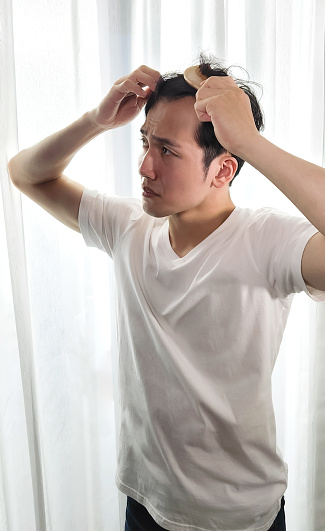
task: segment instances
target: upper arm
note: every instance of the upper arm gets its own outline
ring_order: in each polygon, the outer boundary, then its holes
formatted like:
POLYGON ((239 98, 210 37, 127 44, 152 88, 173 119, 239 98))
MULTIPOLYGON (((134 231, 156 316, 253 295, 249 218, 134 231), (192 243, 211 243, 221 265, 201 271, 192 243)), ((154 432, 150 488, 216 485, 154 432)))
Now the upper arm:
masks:
POLYGON ((319 291, 325 291, 325 237, 320 233, 316 233, 307 243, 302 258, 302 275, 306 284, 319 291))
POLYGON ((24 184, 14 183, 20 190, 53 216, 68 227, 80 233, 78 220, 79 208, 84 188, 81 184, 70 179, 67 176, 63 175, 57 179, 37 184, 24 184))

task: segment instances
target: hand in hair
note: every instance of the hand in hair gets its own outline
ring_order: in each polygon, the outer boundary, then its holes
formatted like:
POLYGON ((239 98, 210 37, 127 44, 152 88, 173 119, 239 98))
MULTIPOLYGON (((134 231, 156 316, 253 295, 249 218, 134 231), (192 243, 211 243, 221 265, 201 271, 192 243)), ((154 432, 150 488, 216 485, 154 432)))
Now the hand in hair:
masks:
POLYGON ((200 121, 204 122, 211 121, 214 127, 214 131, 217 138, 221 145, 232 154, 240 156, 243 154, 243 144, 260 135, 256 128, 249 98, 241 88, 239 88, 235 81, 229 76, 223 77, 213 76, 204 81, 196 94, 195 110, 200 121))
POLYGON ((160 76, 159 72, 143 65, 130 74, 121 78, 115 82, 108 94, 104 98, 96 108, 91 111, 91 115, 96 125, 103 128, 105 130, 119 127, 133 120, 139 113, 148 99, 151 93, 155 90, 156 84, 160 76))

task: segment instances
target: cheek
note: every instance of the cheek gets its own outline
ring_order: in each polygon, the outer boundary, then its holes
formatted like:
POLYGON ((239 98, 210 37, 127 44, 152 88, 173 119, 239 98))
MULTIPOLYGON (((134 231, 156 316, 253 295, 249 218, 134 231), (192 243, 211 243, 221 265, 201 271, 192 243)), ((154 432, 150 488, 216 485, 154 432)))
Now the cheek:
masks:
POLYGON ((200 191, 192 177, 189 173, 183 173, 182 176, 175 174, 175 178, 170 174, 170 180, 168 180, 168 188, 170 193, 174 199, 179 200, 187 201, 192 200, 193 196, 195 197, 200 191))

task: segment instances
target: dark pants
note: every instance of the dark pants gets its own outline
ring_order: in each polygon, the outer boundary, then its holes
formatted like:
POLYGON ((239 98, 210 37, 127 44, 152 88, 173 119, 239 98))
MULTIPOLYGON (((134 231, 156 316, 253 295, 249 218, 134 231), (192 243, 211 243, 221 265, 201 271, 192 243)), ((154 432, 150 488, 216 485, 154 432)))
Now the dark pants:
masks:
MULTIPOLYGON (((129 497, 127 499, 125 531, 166 531, 154 521, 144 506, 143 506, 136 501, 129 497)), ((276 518, 269 531, 285 531, 286 529, 284 508, 285 502, 283 496, 281 503, 281 508, 276 518)))

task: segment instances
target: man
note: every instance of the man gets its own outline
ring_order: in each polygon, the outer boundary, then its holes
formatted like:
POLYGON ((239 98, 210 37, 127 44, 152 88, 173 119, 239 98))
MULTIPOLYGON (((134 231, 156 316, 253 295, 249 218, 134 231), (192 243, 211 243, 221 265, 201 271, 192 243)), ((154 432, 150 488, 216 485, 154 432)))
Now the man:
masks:
POLYGON ((16 186, 67 226, 81 232, 87 244, 100 248, 114 258, 118 298, 118 328, 120 364, 121 420, 119 457, 116 481, 118 488, 128 496, 126 531, 272 530, 285 529, 283 499, 287 481, 287 470, 276 444, 271 391, 271 376, 294 292, 304 291, 316 299, 324 299, 325 283, 325 170, 286 153, 260 136, 252 111, 255 99, 221 69, 202 64, 201 70, 211 73, 196 92, 179 76, 160 78, 159 72, 144 66, 116 82, 99 106, 66 128, 15 156, 9 163, 10 176, 16 186), (126 124, 138 114, 145 104, 147 113, 142 129, 143 151, 138 165, 143 187, 142 201, 107 196, 84 188, 64 175, 64 170, 76 152, 99 133, 126 124), (286 195, 310 222, 268 209, 255 211, 234 206, 228 189, 243 161, 248 161, 286 195), (215 147, 205 145, 207 127, 214 130, 215 147))

